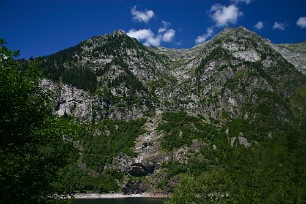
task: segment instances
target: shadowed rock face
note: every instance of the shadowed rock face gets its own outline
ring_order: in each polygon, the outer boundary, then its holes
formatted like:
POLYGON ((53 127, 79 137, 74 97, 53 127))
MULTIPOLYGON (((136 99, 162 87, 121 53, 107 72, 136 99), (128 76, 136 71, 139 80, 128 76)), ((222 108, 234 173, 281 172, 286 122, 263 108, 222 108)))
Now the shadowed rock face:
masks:
POLYGON ((153 165, 144 166, 142 163, 133 163, 132 165, 131 163, 130 170, 127 172, 131 175, 134 176, 146 176, 152 174, 154 172, 155 166, 153 165))
POLYGON ((123 190, 124 194, 140 194, 146 192, 148 187, 147 186, 143 181, 139 180, 129 180, 125 186, 124 185, 123 190))

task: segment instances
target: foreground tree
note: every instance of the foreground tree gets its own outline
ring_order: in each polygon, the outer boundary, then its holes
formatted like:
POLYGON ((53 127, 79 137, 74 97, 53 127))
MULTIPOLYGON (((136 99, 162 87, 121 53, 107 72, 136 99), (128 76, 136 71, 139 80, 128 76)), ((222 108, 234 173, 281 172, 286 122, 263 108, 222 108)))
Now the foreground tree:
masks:
POLYGON ((57 171, 65 165, 67 159, 66 150, 69 145, 64 143, 61 135, 53 131, 54 125, 50 107, 46 101, 46 96, 39 87, 40 77, 40 71, 33 65, 23 65, 13 58, 18 56, 18 52, 11 52, 5 45, 5 41, 0 39, 0 141, 0 203, 44 203, 53 202, 55 197, 63 192, 62 190, 53 185, 57 179, 57 171))

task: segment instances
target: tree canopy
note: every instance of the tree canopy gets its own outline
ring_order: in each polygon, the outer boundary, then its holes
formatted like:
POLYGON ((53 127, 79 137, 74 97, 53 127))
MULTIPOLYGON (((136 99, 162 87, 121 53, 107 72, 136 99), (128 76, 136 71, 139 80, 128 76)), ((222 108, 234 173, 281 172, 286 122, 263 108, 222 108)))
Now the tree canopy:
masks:
POLYGON ((13 58, 18 57, 18 52, 9 50, 5 45, 5 41, 0 39, 0 142, 0 188, 1 194, 0 199, 0 203, 44 203, 53 202, 55 197, 63 193, 63 189, 59 189, 54 184, 57 178, 57 171, 67 163, 67 148, 72 144, 64 143, 62 136, 56 131, 54 120, 50 106, 47 102, 47 94, 42 91, 39 85, 40 81, 41 71, 33 64, 26 66, 22 65, 19 61, 13 58))

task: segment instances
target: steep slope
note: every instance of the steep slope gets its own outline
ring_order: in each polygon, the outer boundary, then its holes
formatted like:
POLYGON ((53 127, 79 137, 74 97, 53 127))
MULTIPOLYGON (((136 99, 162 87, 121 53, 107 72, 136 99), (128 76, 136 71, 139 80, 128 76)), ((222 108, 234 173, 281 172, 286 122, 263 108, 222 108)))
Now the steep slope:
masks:
POLYGON ((275 50, 279 52, 283 57, 291 63, 301 72, 305 75, 306 75, 306 42, 302 42, 304 43, 290 44, 278 44, 273 46, 275 50))
MULTIPOLYGON (((222 112, 227 113, 231 118, 242 117, 250 112, 242 109, 246 106, 251 109, 263 102, 261 96, 267 95, 271 96, 274 95, 274 99, 266 99, 274 103, 277 99, 281 104, 294 95, 297 88, 305 83, 305 78, 289 63, 278 53, 273 50, 268 41, 242 27, 224 31, 213 39, 208 43, 202 58, 201 64, 195 69, 195 75, 193 79, 195 83, 199 97, 205 101, 205 110, 213 108, 218 109, 210 112, 214 112, 211 117, 216 118, 220 118, 222 112)), ((278 113, 282 112, 287 114, 283 119, 287 117, 289 113, 283 105, 279 104, 270 108, 274 110, 278 108, 278 113)))
POLYGON ((168 50, 164 48, 154 49, 159 53, 167 53, 172 60, 169 65, 173 79, 171 85, 166 86, 169 94, 163 95, 161 100, 166 104, 163 108, 164 113, 157 132, 156 137, 162 136, 159 144, 161 159, 152 153, 152 159, 146 163, 157 164, 156 173, 151 176, 157 182, 164 182, 164 190, 170 189, 174 184, 165 180, 177 180, 176 173, 181 173, 188 171, 193 163, 203 162, 206 155, 196 153, 207 148, 217 149, 227 141, 230 146, 241 146, 249 147, 255 144, 262 143, 271 139, 280 137, 284 132, 286 127, 296 119, 293 112, 293 108, 290 100, 294 97, 298 88, 306 84, 306 79, 293 65, 289 63, 278 53, 274 50, 269 41, 242 27, 234 29, 227 28, 209 42, 188 50, 168 50), (164 164, 159 167, 159 163, 164 164), (174 168, 177 172, 173 173, 174 168))
POLYGON ((64 113, 75 116, 79 116, 80 110, 89 106, 74 102, 83 100, 73 97, 82 94, 76 93, 80 89, 91 92, 90 101, 90 108, 84 111, 88 113, 81 118, 90 118, 93 120, 98 120, 102 117, 117 118, 137 118, 147 114, 154 109, 153 104, 157 102, 155 95, 151 88, 150 83, 159 78, 167 71, 167 64, 169 60, 165 55, 157 55, 142 45, 135 39, 128 37, 123 31, 117 30, 114 33, 102 36, 97 36, 83 42, 74 47, 67 49, 46 57, 41 60, 41 67, 47 67, 47 77, 51 80, 70 85, 73 87, 62 86, 58 89, 57 98, 57 112, 60 116, 64 113), (71 101, 71 97, 76 98, 71 101), (65 93, 71 93, 69 96, 65 93))
POLYGON ((190 114, 201 114, 207 119, 216 119, 221 120, 232 119, 240 117, 247 117, 252 118, 252 114, 259 104, 265 104, 263 108, 267 108, 268 104, 272 105, 269 109, 274 110, 278 109, 277 113, 283 113, 278 122, 283 121, 290 116, 290 110, 284 105, 286 100, 294 95, 296 88, 305 83, 305 78, 289 63, 278 53, 274 50, 269 41, 262 38, 256 34, 242 27, 235 28, 237 29, 228 28, 223 31, 214 37, 210 42, 199 45, 194 48, 185 50, 170 51, 164 48, 154 49, 159 53, 167 53, 172 60, 169 66, 175 83, 171 85, 170 92, 163 100, 171 104, 173 109, 177 108, 186 110, 190 110, 190 114), (278 100, 278 105, 274 104, 274 100, 278 100))
MULTIPOLYGON (((90 190, 99 190, 105 192, 119 190, 129 193, 140 193, 146 191, 171 193, 179 181, 181 174, 200 175, 204 169, 208 172, 221 164, 218 155, 224 155, 224 149, 235 152, 231 147, 253 149, 274 139, 281 138, 288 133, 286 128, 305 118, 304 106, 306 78, 289 62, 285 59, 269 41, 242 27, 225 29, 208 42, 196 46, 190 49, 146 48, 120 30, 108 35, 94 37, 74 47, 46 57, 40 60, 41 66, 47 66, 47 76, 56 82, 46 80, 41 83, 47 89, 55 91, 56 113, 61 116, 73 116, 86 122, 78 124, 80 130, 72 140, 80 154, 66 176, 71 180, 71 175, 80 174, 83 180, 79 181, 71 188, 90 190), (97 177, 99 182, 91 183, 97 177)), ((74 124, 76 120, 67 118, 74 124)))
POLYGON ((50 73, 49 77, 56 81, 65 69, 72 65, 80 66, 84 66, 94 71, 101 69, 105 65, 110 63, 114 60, 119 59, 125 64, 129 66, 129 70, 142 82, 145 82, 159 75, 164 67, 168 59, 164 56, 160 56, 156 55, 141 44, 135 39, 128 37, 122 30, 117 30, 110 34, 100 36, 96 36, 87 40, 86 40, 75 46, 46 57, 47 65, 50 69, 50 73))

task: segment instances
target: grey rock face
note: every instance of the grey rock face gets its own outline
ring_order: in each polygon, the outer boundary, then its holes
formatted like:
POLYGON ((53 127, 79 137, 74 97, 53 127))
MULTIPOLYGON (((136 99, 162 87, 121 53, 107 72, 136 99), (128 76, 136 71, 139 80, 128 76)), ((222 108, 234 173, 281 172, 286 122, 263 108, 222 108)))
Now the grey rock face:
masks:
POLYGON ((299 71, 305 75, 306 75, 306 43, 304 42, 305 43, 293 44, 285 44, 273 45, 273 48, 278 52, 287 60, 295 66, 299 71))
MULTIPOLYGON (((82 43, 82 49, 81 56, 85 55, 87 57, 84 57, 77 63, 84 64, 91 64, 91 69, 95 70, 107 63, 111 63, 114 59, 118 58, 128 65, 128 69, 138 78, 143 82, 153 80, 165 67, 165 63, 170 60, 164 56, 156 57, 153 52, 143 46, 135 39, 128 37, 124 32, 120 30, 116 30, 114 33, 101 36, 97 36, 90 39, 82 43)), ((121 74, 117 72, 113 72, 112 77, 114 77, 113 73, 117 75, 121 74)))
POLYGON ((247 138, 243 137, 244 136, 239 136, 238 139, 240 145, 244 145, 246 147, 250 147, 251 145, 252 144, 248 142, 247 138))
POLYGON ((60 116, 69 115, 85 120, 93 120, 93 107, 99 105, 97 97, 91 95, 87 92, 76 88, 66 84, 61 85, 51 81, 52 80, 42 79, 41 85, 44 89, 52 92, 55 97, 55 106, 54 111, 56 115, 60 116))

